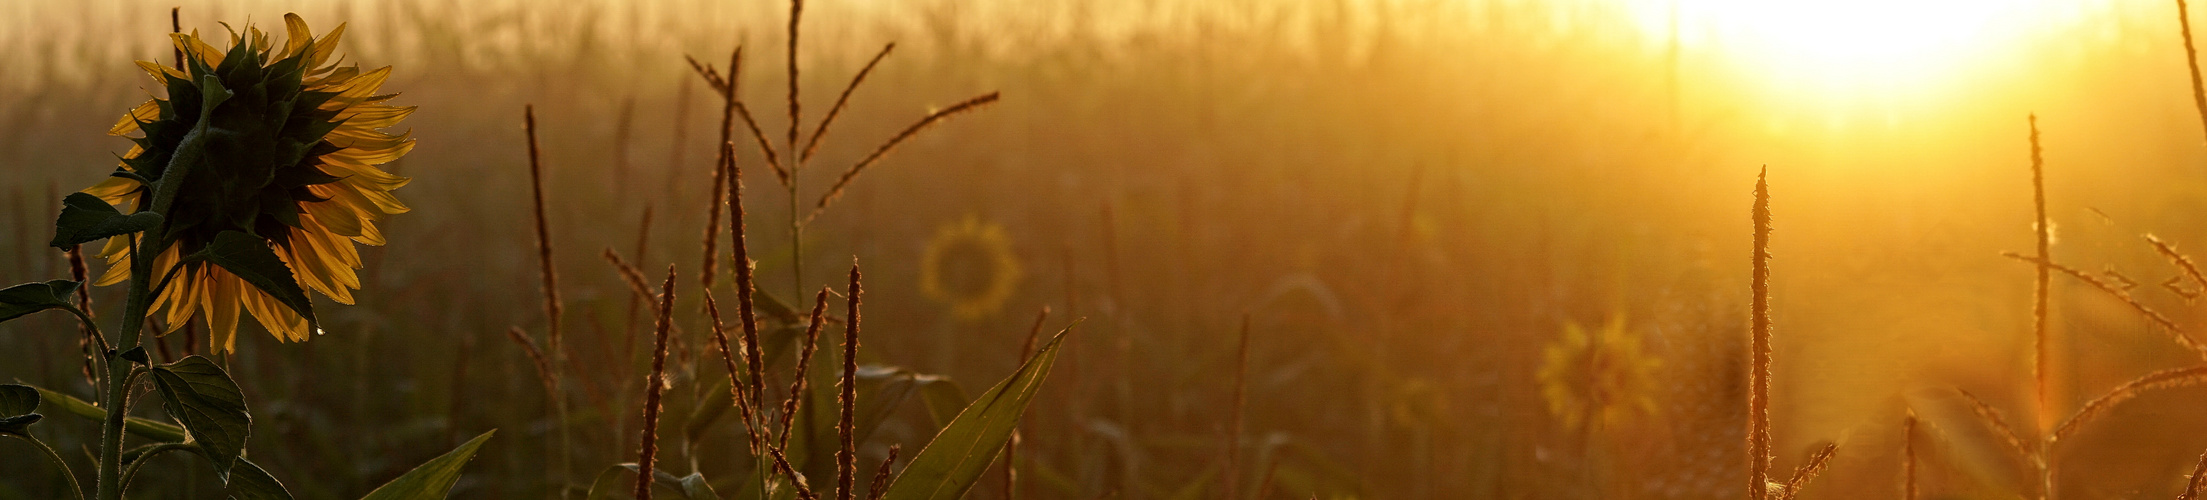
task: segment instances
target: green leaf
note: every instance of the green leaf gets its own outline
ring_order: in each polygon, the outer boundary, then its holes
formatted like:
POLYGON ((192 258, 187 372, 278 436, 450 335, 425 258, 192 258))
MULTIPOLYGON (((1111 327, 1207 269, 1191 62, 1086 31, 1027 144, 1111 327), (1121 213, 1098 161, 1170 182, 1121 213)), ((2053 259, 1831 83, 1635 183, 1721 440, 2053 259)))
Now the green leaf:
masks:
MULTIPOLYGON (((125 431, 138 436, 163 442, 182 442, 186 440, 186 431, 177 425, 136 417, 125 417, 125 431)), ((42 396, 43 404, 60 409, 68 413, 75 414, 95 422, 103 421, 106 415, 105 411, 90 403, 72 396, 43 388, 31 387, 42 396)))
POLYGON ((68 309, 72 307, 68 299, 69 294, 78 286, 77 282, 66 280, 54 280, 41 283, 29 283, 17 285, 0 290, 0 321, 5 321, 49 309, 68 309))
POLYGON ((65 197, 62 212, 56 223, 56 235, 50 243, 52 247, 64 249, 81 244, 111 237, 146 231, 158 226, 162 219, 161 215, 149 211, 125 215, 98 197, 78 191, 65 197))
POLYGON ((28 386, 9 384, 0 386, 0 433, 15 434, 25 434, 28 426, 40 420, 43 416, 35 412, 41 401, 38 391, 28 386))
POLYGON ((242 394, 235 382, 217 365, 203 356, 193 355, 169 364, 154 367, 150 372, 163 397, 164 409, 181 422, 217 469, 219 475, 229 482, 229 473, 243 451, 250 432, 251 419, 242 394))
POLYGON ((223 231, 203 250, 195 254, 229 271, 247 283, 268 294, 305 318, 309 323, 309 331, 319 331, 319 325, 313 313, 311 301, 289 268, 270 248, 266 240, 240 231, 223 231))
POLYGON ((292 500, 292 497, 281 483, 259 466, 246 459, 240 458, 229 472, 226 487, 229 493, 230 498, 238 500, 292 500))
POLYGON ((923 399, 934 421, 935 430, 939 430, 954 419, 970 400, 961 386, 947 377, 936 375, 922 375, 915 378, 921 389, 923 399))
POLYGON ((379 487, 367 495, 362 500, 440 500, 445 498, 459 478, 461 470, 474 456, 480 447, 497 431, 493 430, 484 433, 448 452, 425 463, 379 487))
POLYGON ((891 500, 953 500, 963 497, 974 485, 1008 440, 1028 405, 1047 377, 1059 352, 1058 348, 1071 326, 1056 335, 1012 375, 987 391, 963 410, 914 457, 903 473, 893 480, 884 498, 891 500))

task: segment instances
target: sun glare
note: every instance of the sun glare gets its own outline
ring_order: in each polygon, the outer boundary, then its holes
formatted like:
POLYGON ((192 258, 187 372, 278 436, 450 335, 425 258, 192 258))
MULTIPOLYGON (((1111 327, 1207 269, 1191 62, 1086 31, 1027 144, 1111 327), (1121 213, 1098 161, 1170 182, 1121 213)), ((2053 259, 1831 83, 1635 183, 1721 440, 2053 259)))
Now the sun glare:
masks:
POLYGON ((1622 0, 1635 23, 1660 44, 1674 35, 1681 48, 1694 54, 1710 54, 1739 69, 1764 76, 1772 84, 1803 90, 1812 89, 1826 96, 1854 94, 1872 95, 1938 87, 1991 61, 2014 56, 2026 41, 2076 21, 2091 2, 2054 2, 2046 0, 1622 0))

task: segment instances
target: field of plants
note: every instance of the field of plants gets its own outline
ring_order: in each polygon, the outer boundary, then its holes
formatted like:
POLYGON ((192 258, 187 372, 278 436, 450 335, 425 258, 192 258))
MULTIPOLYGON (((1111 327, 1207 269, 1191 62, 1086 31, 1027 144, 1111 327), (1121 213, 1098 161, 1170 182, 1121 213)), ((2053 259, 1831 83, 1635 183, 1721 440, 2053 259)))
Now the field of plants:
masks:
POLYGON ((2207 154, 2207 99, 2185 2, 1580 0, 331 0, 0 2, 0 288, 0 499, 1461 499, 2199 498, 2207 483, 2207 154))

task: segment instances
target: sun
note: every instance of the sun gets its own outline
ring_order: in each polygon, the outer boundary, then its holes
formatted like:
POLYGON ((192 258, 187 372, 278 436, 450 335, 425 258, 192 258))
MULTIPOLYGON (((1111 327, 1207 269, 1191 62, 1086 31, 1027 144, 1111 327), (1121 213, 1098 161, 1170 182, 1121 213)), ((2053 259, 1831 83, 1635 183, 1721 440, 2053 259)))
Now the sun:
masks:
POLYGON ((1740 71, 1762 75, 1769 83, 1822 92, 1877 94, 1938 86, 1982 68, 1990 61, 2016 57, 2033 39, 2079 21, 2083 13, 2105 7, 2094 0, 2060 2, 2049 0, 1618 0, 1641 31, 1666 44, 1673 35, 1683 51, 1711 55, 1740 71))

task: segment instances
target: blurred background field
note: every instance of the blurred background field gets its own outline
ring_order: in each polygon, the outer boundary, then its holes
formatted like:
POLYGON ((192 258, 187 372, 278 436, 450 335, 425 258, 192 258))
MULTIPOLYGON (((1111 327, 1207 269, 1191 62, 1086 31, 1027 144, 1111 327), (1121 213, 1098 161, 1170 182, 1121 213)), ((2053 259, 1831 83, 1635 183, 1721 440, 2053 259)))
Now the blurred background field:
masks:
MULTIPOLYGON (((1024 428, 1020 490, 1028 498, 1213 498, 1222 466, 1239 320, 1252 318, 1245 471, 1282 498, 1712 498, 1741 489, 1750 189, 1757 168, 1768 165, 1774 194, 1775 448, 1783 471, 1826 441, 1840 444, 1831 469, 1804 498, 1896 498, 1907 394, 1959 386, 2018 416, 2030 402, 2031 266, 1999 255, 2032 248, 2028 114, 2039 117, 2059 261, 2137 280, 2136 297, 2190 326, 2207 310, 2157 285, 2176 274, 2139 235, 2207 249, 2207 142, 2191 98, 2173 5, 2157 2, 1867 3, 1875 16, 1826 35, 1783 24, 1845 10, 1741 18, 1753 6, 1688 0, 913 0, 814 0, 806 5, 802 85, 810 121, 884 42, 898 44, 843 116, 802 186, 808 205, 840 170, 922 114, 993 89, 1003 101, 933 129, 873 168, 804 235, 805 283, 793 283, 785 198, 750 148, 743 148, 752 246, 763 289, 791 302, 837 280, 852 255, 866 265, 869 360, 948 375, 973 393, 1011 372, 1036 309, 1087 320, 1024 428), (1007 303, 970 318, 922 292, 921 259, 940 230, 969 220, 1000 226, 1020 273, 1007 303), (1548 350, 1608 325, 1637 344, 1648 368, 1629 393, 1595 398, 1628 407, 1612 419, 1567 418, 1542 371, 1548 350), (1772 32, 1898 45, 1828 55, 1772 32)), ((455 498, 546 498, 554 418, 525 354, 503 336, 509 325, 542 331, 521 107, 536 106, 568 333, 584 382, 574 478, 633 456, 634 404, 643 379, 627 288, 599 254, 610 247, 649 272, 671 264, 696 283, 719 105, 682 59, 721 62, 738 42, 747 46, 742 90, 770 136, 781 130, 783 3, 766 1, 231 1, 182 3, 183 26, 203 33, 298 12, 320 29, 348 23, 342 54, 368 68, 389 65, 418 148, 391 169, 415 181, 396 193, 415 209, 387 221, 390 246, 368 250, 358 305, 324 308, 326 334, 299 345, 243 334, 234 366, 262 425, 250 453, 303 499, 353 496, 487 428, 501 429, 455 492, 455 498)), ((151 90, 132 60, 167 60, 168 2, 0 2, 0 282, 67 278, 67 261, 44 246, 62 195, 101 180, 128 143, 103 131, 151 90)), ((2207 406, 2196 387, 2142 397, 2061 447, 2063 493, 2076 498, 2174 497, 2207 439, 2207 406)), ((2073 281, 2055 282, 2056 393, 2064 409, 2147 371, 2189 364, 2165 336, 2122 304, 2073 281)), ((0 377, 88 394, 70 324, 59 314, 0 326, 0 377)), ((1925 491, 1967 499, 2014 491, 1957 448, 1931 452, 1920 472, 1925 491)), ((674 399, 701 393, 719 372, 701 316, 681 313, 674 399)), ((0 498, 46 498, 62 488, 40 464, 0 460, 0 498)), ((722 429, 666 460, 707 470, 740 439, 722 429)), ((915 409, 889 423, 870 449, 926 441, 925 412, 915 409)), ((945 287, 980 287, 978 256, 950 255, 945 287)), ((179 457, 152 481, 218 486, 179 457)), ((56 435, 92 436, 92 423, 55 418, 56 435)), ((121 303, 119 286, 94 292, 103 310, 121 303)), ((66 455, 89 444, 49 437, 66 455)), ((992 481, 973 498, 1002 497, 992 481)))

